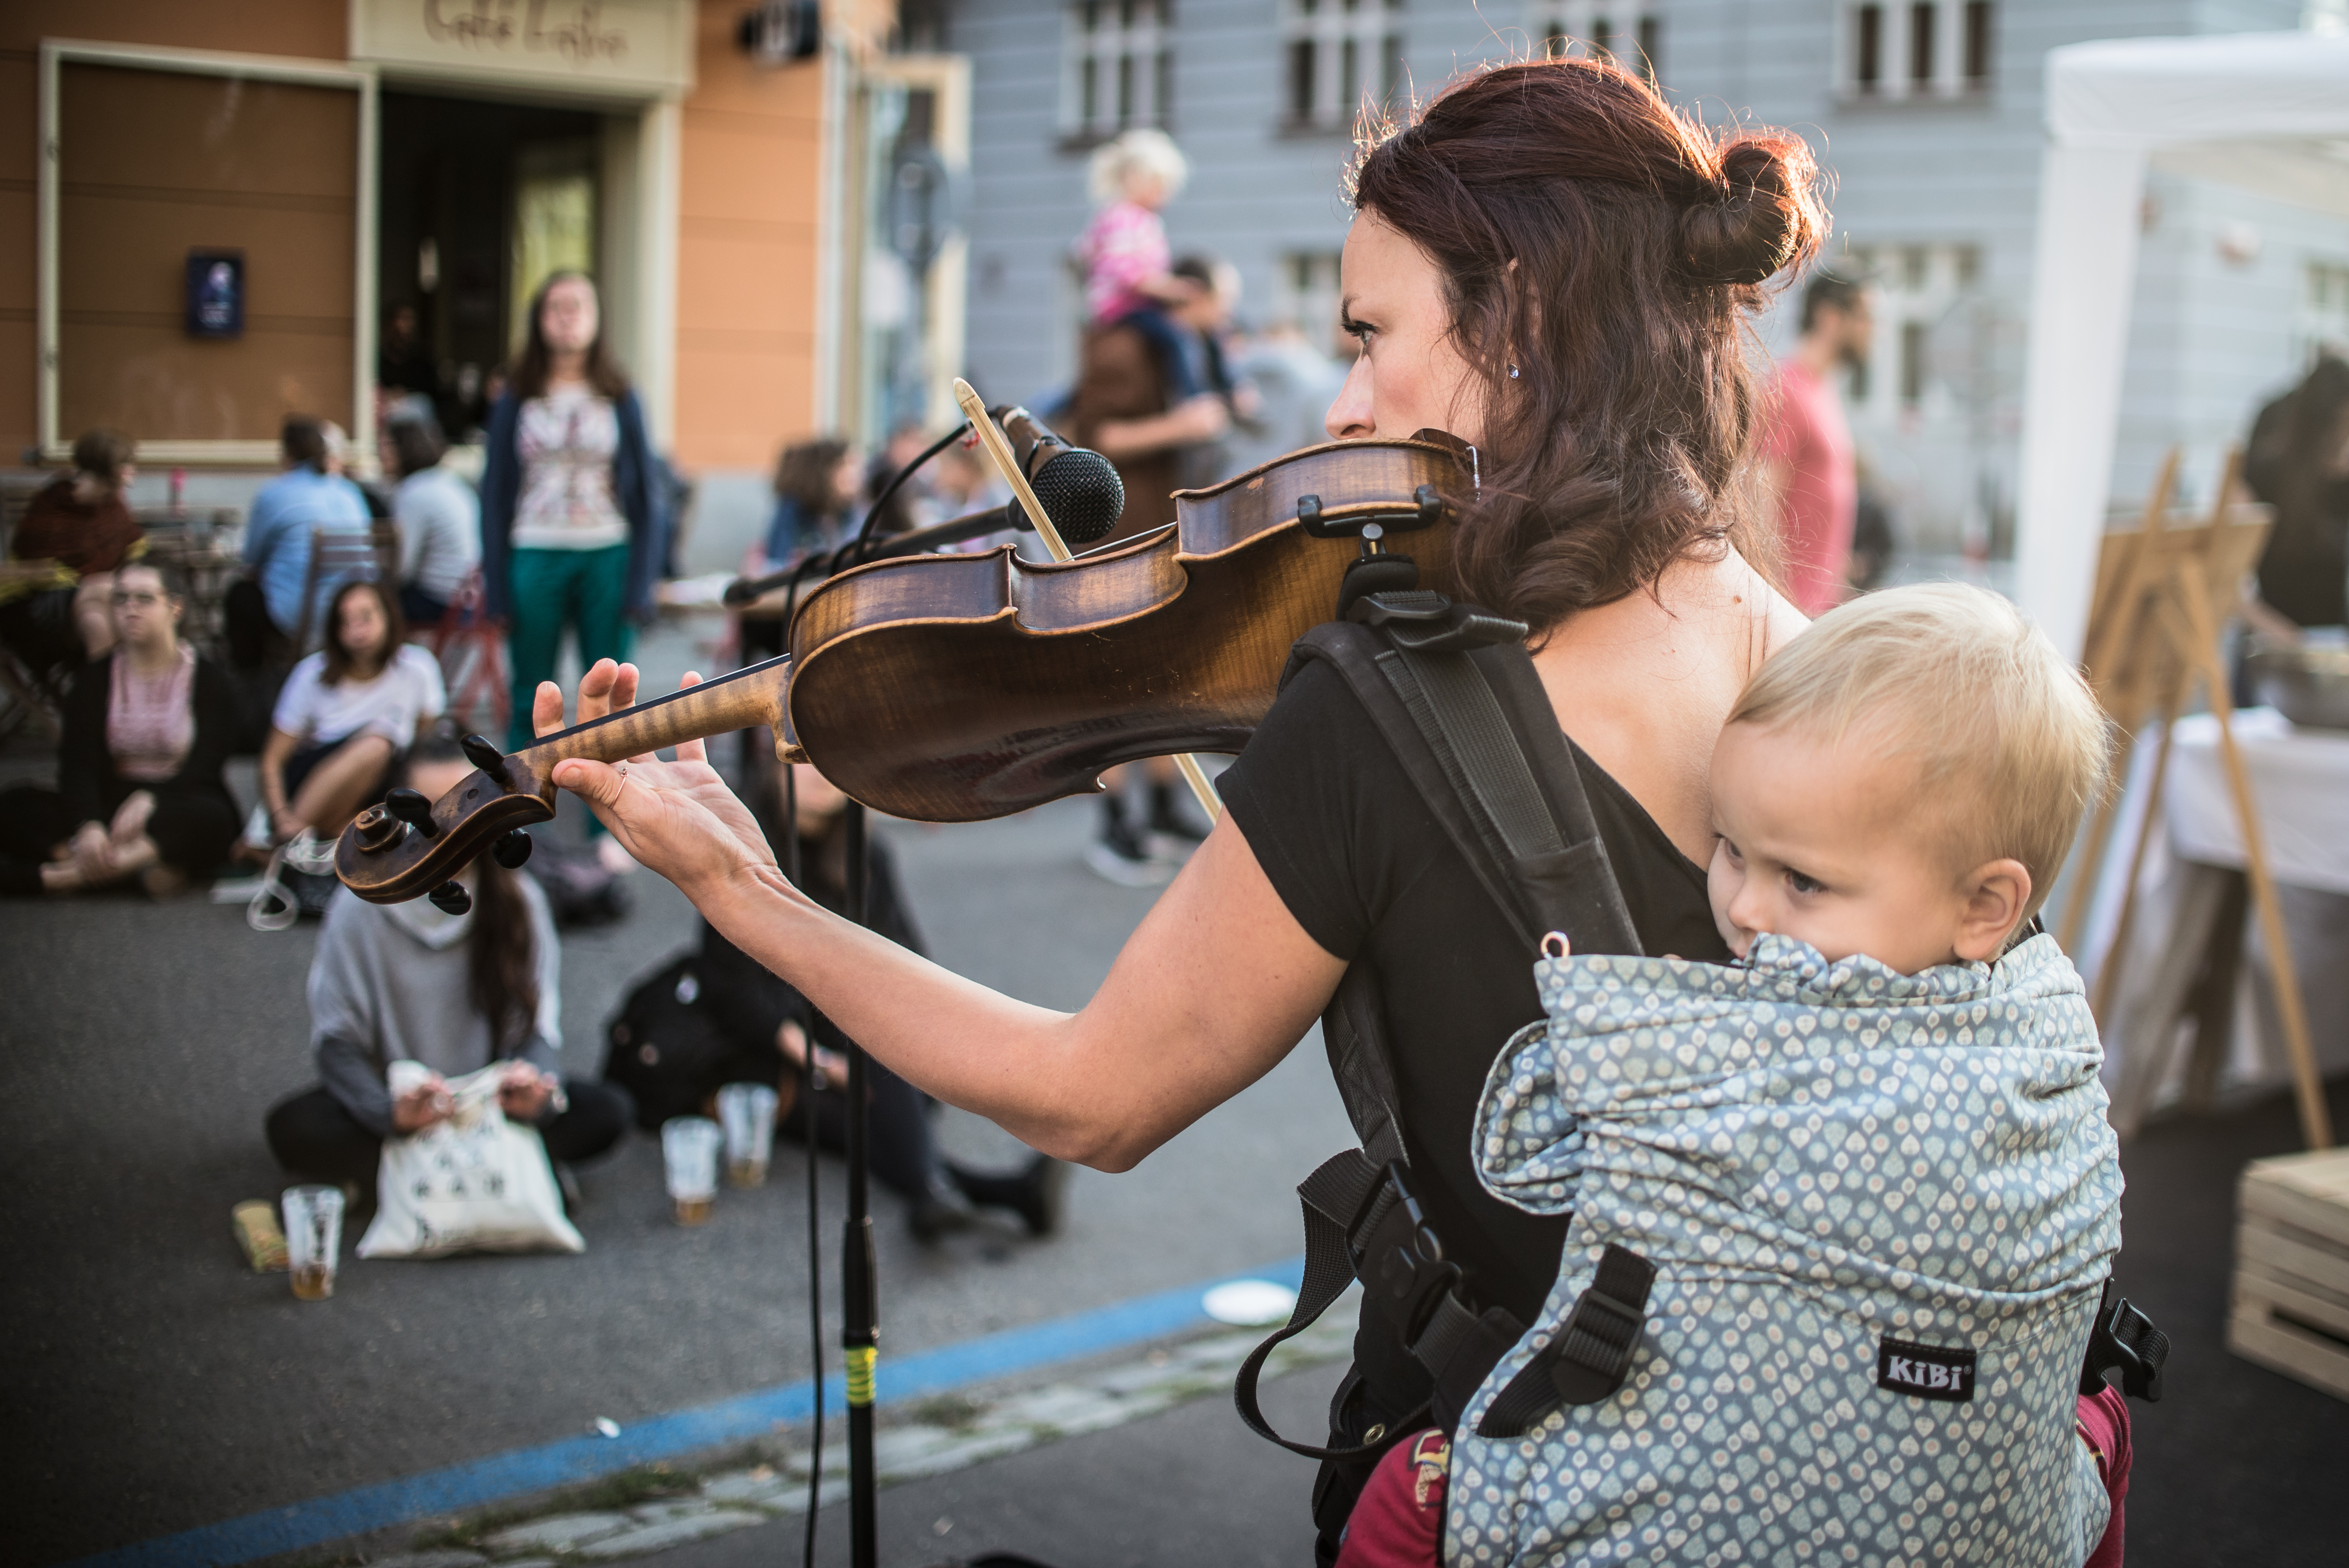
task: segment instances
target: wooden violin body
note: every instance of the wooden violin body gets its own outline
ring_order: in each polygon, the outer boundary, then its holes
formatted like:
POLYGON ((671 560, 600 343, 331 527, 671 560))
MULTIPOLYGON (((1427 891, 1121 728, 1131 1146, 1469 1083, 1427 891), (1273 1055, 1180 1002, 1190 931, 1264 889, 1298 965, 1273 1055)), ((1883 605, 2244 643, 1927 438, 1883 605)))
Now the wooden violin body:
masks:
POLYGON ((1097 787, 1102 771, 1123 761, 1189 752, 1238 752, 1270 707, 1292 642, 1332 615, 1348 568, 1378 547, 1363 525, 1395 534, 1422 570, 1440 573, 1448 561, 1450 506, 1475 486, 1474 452, 1437 431, 1406 439, 1344 442, 1307 449, 1215 487, 1176 494, 1177 522, 1151 535, 1064 562, 1023 561, 1007 545, 984 554, 912 556, 870 563, 830 580, 810 594, 792 621, 790 655, 548 736, 473 774, 431 806, 429 831, 374 806, 356 818, 336 846, 336 874, 360 896, 388 903, 432 892, 506 832, 554 816, 554 766, 573 756, 611 763, 722 732, 771 726, 784 759, 811 761, 853 798, 892 816, 939 822, 992 819, 1097 787))
MULTIPOLYGON (((836 576, 812 593, 793 621, 789 744, 853 798, 894 815, 939 822, 991 819, 1094 788, 1102 771, 1123 761, 1189 752, 1237 753, 1270 707, 1292 643, 1332 614, 1345 569, 1361 555, 1361 542, 1345 531, 1376 517, 1407 528, 1422 486, 1450 495, 1465 490, 1470 473, 1447 438, 1336 443, 1307 449, 1206 490, 1177 492, 1177 522, 1153 534, 1062 563, 1021 561, 1008 545, 988 553, 883 562, 836 576), (1301 498, 1317 497, 1325 534, 1315 536, 1298 515, 1301 498)), ((1449 530, 1430 526, 1404 546, 1423 569, 1442 568, 1449 530)))

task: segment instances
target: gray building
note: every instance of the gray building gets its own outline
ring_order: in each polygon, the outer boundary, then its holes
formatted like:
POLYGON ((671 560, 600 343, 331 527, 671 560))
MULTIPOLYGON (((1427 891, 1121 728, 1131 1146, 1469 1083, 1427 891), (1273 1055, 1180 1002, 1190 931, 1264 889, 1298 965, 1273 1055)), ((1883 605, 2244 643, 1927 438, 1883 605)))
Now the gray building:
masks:
MULTIPOLYGON (((2287 0, 1922 0, 1892 4, 1791 0, 948 0, 942 43, 974 62, 968 363, 991 395, 1033 399, 1070 377, 1081 311, 1066 251, 1087 218, 1084 153, 1126 124, 1157 124, 1172 132, 1193 160, 1193 181, 1164 214, 1177 250, 1217 253, 1241 270, 1247 320, 1290 319, 1321 337, 1334 323, 1337 255, 1350 218, 1340 190, 1354 107, 1366 95, 1396 103, 1475 65, 1551 50, 1605 48, 1650 70, 1672 99, 1712 124, 1735 119, 1791 126, 1807 137, 1835 181, 1833 258, 1872 275, 1884 290, 1876 356, 1852 387, 1855 428, 1909 549, 2002 552, 2011 521, 2041 142, 2042 59, 2051 47, 2087 39, 2337 26, 2339 6, 2287 0)), ((2147 207, 2114 493, 2141 495, 2162 449, 2187 447, 2189 495, 2205 494, 2225 444, 2243 432, 2258 402, 2292 381, 2317 340, 2349 341, 2349 224, 2276 202, 2158 174, 2147 207)), ((1781 307, 1763 327, 1764 346, 1783 345, 1793 312, 1781 307)))

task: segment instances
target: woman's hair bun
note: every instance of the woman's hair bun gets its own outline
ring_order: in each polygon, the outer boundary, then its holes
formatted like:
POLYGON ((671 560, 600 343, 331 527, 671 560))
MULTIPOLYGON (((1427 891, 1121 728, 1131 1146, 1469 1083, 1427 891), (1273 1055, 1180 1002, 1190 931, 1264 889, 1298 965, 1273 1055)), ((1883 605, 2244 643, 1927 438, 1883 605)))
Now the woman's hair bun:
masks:
POLYGON ((1742 136, 1722 147, 1720 181, 1708 183, 1682 211, 1680 224, 1683 272, 1693 282, 1719 284, 1756 284, 1813 255, 1825 238, 1826 214, 1817 191, 1817 170, 1806 143, 1792 134, 1779 132, 1742 136))

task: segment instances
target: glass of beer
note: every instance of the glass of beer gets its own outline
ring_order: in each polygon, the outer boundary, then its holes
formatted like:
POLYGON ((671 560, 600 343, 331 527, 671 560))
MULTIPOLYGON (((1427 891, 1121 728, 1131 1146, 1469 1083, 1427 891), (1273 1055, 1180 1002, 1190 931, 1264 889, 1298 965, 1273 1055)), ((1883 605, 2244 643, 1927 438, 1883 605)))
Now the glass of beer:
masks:
POLYGON ((729 1182, 738 1188, 758 1187, 765 1182, 770 1164, 778 1098, 776 1088, 760 1083, 734 1083, 724 1086, 718 1094, 718 1108, 724 1134, 729 1182))
POLYGON ((674 1202, 677 1221, 686 1226, 697 1226, 709 1221, 718 1183, 718 1164, 723 1136, 718 1124, 701 1117, 684 1117, 668 1119, 661 1127, 667 1190, 674 1202))
POLYGON ((332 1295, 338 1256, 345 1196, 339 1188, 326 1185, 302 1185, 286 1189, 282 1200, 289 1271, 294 1296, 303 1300, 323 1300, 332 1295))

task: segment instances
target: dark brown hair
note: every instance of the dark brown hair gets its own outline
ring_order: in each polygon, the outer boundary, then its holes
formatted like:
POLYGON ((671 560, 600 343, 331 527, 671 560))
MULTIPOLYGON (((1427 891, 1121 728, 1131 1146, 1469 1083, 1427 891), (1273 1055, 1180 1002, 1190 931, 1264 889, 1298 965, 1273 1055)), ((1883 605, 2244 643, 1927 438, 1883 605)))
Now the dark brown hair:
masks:
POLYGON ((281 426, 281 449, 285 458, 295 464, 321 473, 325 472, 329 449, 322 422, 312 417, 295 414, 287 416, 281 426))
POLYGON ((1454 535, 1452 585, 1465 598, 1543 629, 1576 612, 1650 587, 1674 559, 1720 547, 1744 531, 1737 485, 1754 417, 1744 327, 1768 278, 1809 260, 1826 234, 1817 170, 1804 140, 1767 129, 1714 133, 1678 113, 1643 80, 1608 61, 1563 58, 1484 70, 1448 84, 1406 128, 1382 121, 1365 127, 1350 182, 1355 204, 1417 243, 1443 272, 1455 346, 1482 382, 1487 419, 1481 495, 1454 535))
POLYGON ((440 463, 445 453, 446 446, 436 428, 421 420, 401 418, 388 428, 395 463, 401 478, 429 469, 440 463))
MULTIPOLYGON (((518 402, 544 395, 552 355, 543 332, 543 305, 552 288, 564 282, 579 281, 594 288, 594 280, 577 270, 558 270, 545 278, 533 294, 528 306, 525 347, 512 374, 511 389, 518 402)), ((599 395, 616 400, 629 390, 628 378, 606 351, 599 295, 597 331, 585 354, 585 377, 599 395)))
POLYGON ((133 460, 136 444, 129 435, 113 428, 98 427, 81 433, 72 446, 72 460, 77 470, 102 480, 111 490, 120 490, 122 468, 133 460))
POLYGON ((834 470, 850 451, 849 442, 838 437, 824 437, 787 447, 780 456, 774 481, 776 495, 795 501, 807 520, 828 516, 840 510, 841 503, 832 482, 834 470))
POLYGON ((396 598, 384 584, 372 579, 358 579, 345 583, 331 597, 323 634, 324 667, 320 677, 321 685, 331 686, 359 671, 359 660, 342 640, 340 612, 344 601, 355 593, 368 593, 376 598, 386 624, 386 639, 377 674, 388 665, 405 640, 406 627, 396 598))
MULTIPOLYGON (((536 1022, 539 1005, 538 971, 531 913, 515 874, 484 853, 475 861, 472 923, 468 934, 468 995, 491 1025, 493 1054, 501 1054, 527 1040, 536 1022)), ((403 778, 418 766, 466 761, 460 744, 444 726, 420 734, 407 757, 403 778)))

